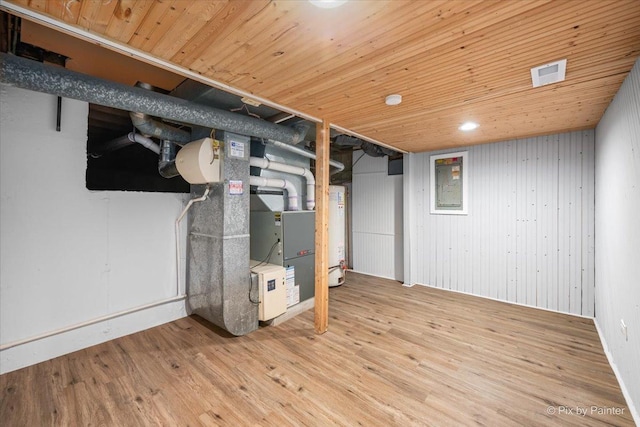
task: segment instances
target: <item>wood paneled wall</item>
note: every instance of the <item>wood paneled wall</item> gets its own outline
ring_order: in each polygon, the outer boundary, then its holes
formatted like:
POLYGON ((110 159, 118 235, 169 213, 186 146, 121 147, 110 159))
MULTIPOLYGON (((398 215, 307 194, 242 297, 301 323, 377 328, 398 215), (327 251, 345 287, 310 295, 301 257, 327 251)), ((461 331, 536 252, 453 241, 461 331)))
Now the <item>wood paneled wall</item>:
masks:
POLYGON ((403 215, 402 211, 403 183, 402 175, 388 176, 388 157, 373 158, 360 151, 354 152, 352 209, 353 209, 352 227, 353 233, 353 269, 359 272, 397 280, 403 280, 403 215))
POLYGON ((637 61, 631 73, 627 78, 596 129, 596 218, 595 229, 597 234, 596 249, 596 322, 611 354, 611 361, 619 376, 623 390, 627 390, 627 400, 631 400, 635 409, 636 422, 640 425, 640 224, 639 216, 640 206, 640 61, 637 61), (627 335, 621 334, 621 319, 627 326, 627 335))
POLYGON ((469 215, 430 215, 430 153, 406 155, 405 164, 405 282, 423 284, 563 312, 589 316, 594 315, 594 132, 590 130, 468 147, 469 189, 469 215))

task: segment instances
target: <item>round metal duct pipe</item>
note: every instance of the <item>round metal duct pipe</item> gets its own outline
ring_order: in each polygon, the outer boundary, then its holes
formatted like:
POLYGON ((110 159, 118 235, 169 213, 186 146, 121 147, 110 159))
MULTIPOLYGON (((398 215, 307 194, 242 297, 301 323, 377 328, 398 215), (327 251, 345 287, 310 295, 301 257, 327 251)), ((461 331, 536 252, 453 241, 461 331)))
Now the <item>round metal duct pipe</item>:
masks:
POLYGON ((296 144, 304 139, 304 134, 298 130, 266 121, 194 103, 188 101, 136 87, 132 87, 68 70, 64 68, 56 67, 4 53, 0 53, 0 81, 16 87, 55 95, 119 109, 138 112, 179 122, 238 133, 243 135, 276 140, 291 144, 296 144))

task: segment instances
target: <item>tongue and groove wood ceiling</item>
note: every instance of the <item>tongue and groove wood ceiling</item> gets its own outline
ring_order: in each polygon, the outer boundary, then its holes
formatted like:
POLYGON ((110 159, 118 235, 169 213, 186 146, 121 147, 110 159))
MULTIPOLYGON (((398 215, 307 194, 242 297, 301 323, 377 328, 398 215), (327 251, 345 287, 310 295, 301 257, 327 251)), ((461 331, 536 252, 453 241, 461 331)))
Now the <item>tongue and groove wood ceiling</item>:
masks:
POLYGON ((11 3, 139 50, 228 85, 358 133, 402 150, 417 152, 590 128, 595 126, 640 54, 640 0, 567 0, 452 1, 352 0, 335 9, 320 9, 305 0, 202 0, 198 1, 140 0, 13 0, 3 4, 10 11, 11 3), (566 81, 532 89, 530 67, 567 58, 566 81), (481 125, 475 132, 462 133, 457 126, 470 119, 481 125), (396 93, 404 97, 398 106, 385 106, 385 96, 396 93))

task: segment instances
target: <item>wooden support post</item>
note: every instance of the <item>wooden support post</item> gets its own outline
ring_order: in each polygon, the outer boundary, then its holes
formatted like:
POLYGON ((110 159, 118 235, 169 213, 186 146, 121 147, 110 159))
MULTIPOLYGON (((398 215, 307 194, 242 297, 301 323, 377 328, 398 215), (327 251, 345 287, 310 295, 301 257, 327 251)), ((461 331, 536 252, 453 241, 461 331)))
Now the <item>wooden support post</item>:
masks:
POLYGON ((316 181, 315 247, 315 332, 319 334, 326 332, 328 325, 328 242, 329 188, 330 129, 328 120, 316 125, 316 181))

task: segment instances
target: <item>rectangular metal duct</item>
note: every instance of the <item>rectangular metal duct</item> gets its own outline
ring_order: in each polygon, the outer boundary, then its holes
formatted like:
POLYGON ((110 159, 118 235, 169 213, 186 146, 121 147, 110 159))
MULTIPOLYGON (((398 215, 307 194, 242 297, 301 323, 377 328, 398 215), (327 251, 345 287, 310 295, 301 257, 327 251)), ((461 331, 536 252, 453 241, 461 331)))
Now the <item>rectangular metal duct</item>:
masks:
MULTIPOLYGON (((208 199, 193 206, 188 217, 188 240, 187 289, 189 310, 233 334, 239 336, 258 329, 258 289, 252 289, 250 272, 249 199, 249 165, 250 143, 249 137, 221 131, 216 137, 224 142, 223 182, 211 185, 211 191, 208 199)), ((192 197, 203 194, 204 185, 193 185, 191 189, 192 197)), ((193 134, 195 137, 209 136, 193 134)))

